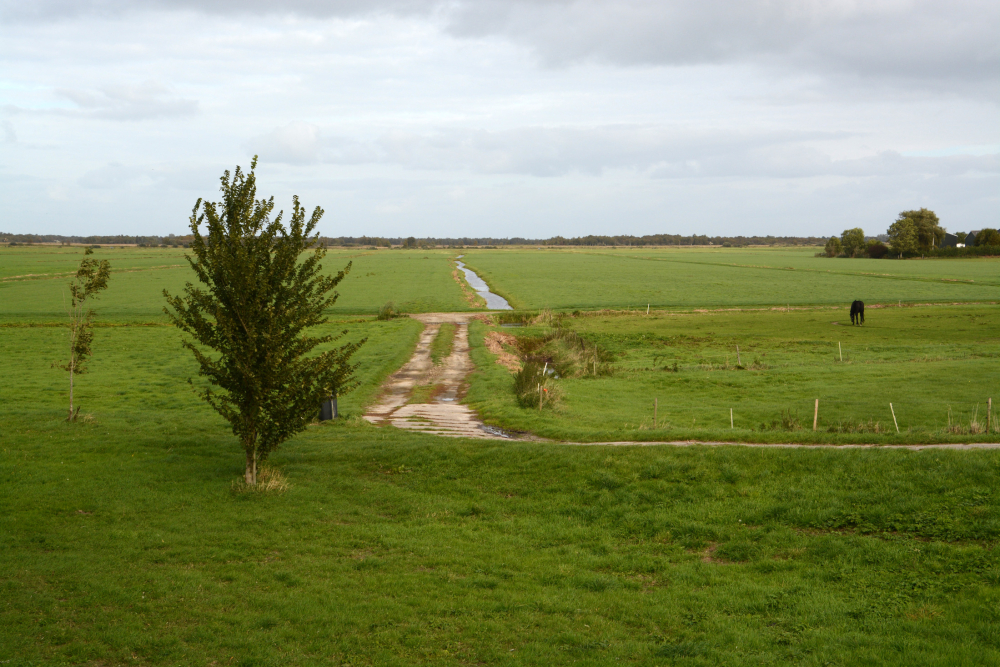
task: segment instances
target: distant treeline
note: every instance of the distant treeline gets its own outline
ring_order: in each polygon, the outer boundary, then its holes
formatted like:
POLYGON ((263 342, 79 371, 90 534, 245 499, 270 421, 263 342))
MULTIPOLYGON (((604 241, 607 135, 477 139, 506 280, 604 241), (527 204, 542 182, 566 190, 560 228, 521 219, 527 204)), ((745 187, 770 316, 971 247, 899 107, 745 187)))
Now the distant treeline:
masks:
POLYGON ((22 243, 26 244, 49 243, 103 245, 137 245, 141 246, 182 245, 190 241, 190 236, 176 236, 172 234, 167 236, 134 236, 124 235, 102 236, 71 236, 35 234, 12 234, 0 232, 0 243, 22 243))
POLYGON ((558 246, 645 246, 722 245, 727 243, 731 246, 756 245, 822 245, 826 239, 818 237, 758 236, 724 236, 658 234, 642 236, 623 235, 619 236, 589 236, 568 238, 560 236, 543 239, 529 239, 521 237, 501 238, 483 237, 439 238, 430 237, 424 238, 410 237, 406 238, 370 237, 322 237, 321 241, 329 245, 388 246, 505 246, 513 245, 558 246))
MULTIPOLYGON (((620 236, 589 236, 568 238, 560 236, 544 239, 476 237, 446 238, 424 237, 321 237, 319 242, 331 246, 423 247, 432 246, 500 246, 523 245, 548 246, 715 246, 778 245, 822 245, 827 239, 818 237, 766 236, 724 236, 657 234, 641 236, 624 235, 620 236)), ((26 244, 49 243, 104 245, 172 246, 189 244, 191 235, 145 236, 114 235, 110 236, 67 236, 48 234, 12 234, 0 232, 0 243, 22 243, 26 244)))

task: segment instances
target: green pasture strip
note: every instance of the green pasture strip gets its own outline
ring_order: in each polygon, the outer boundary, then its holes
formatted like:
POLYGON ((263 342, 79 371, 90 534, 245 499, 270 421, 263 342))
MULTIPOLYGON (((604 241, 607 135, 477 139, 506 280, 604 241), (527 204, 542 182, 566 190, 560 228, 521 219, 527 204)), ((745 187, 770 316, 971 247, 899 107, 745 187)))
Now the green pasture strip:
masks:
POLYGON ((716 258, 704 251, 671 250, 643 257, 584 250, 469 250, 464 262, 516 308, 534 309, 549 308, 565 310, 607 308, 688 308, 761 305, 848 304, 857 298, 868 304, 995 301, 997 297, 996 275, 1000 275, 1000 259, 923 261, 923 265, 939 266, 940 276, 891 274, 890 266, 922 263, 918 260, 842 260, 799 257, 804 262, 827 262, 804 270, 740 263, 739 248, 725 253, 720 249, 716 258), (976 279, 962 273, 960 280, 950 278, 963 266, 974 267, 976 279), (843 268, 856 261, 862 270, 845 273, 843 268), (868 275, 881 271, 890 275, 868 275))
MULTIPOLYGON (((192 377, 197 388, 206 385, 197 375, 198 367, 190 352, 181 346, 182 334, 172 326, 113 326, 96 328, 88 372, 75 380, 75 403, 82 406, 81 414, 93 414, 98 420, 113 414, 125 419, 130 415, 183 414, 211 417, 215 414, 197 395, 187 380, 192 377)), ((0 386, 3 410, 9 413, 46 413, 56 417, 68 407, 68 373, 50 366, 55 361, 61 361, 68 352, 69 340, 67 330, 59 327, 9 327, 0 327, 0 345, 8 356, 0 386)), ((334 321, 317 328, 314 333, 336 335, 347 329, 344 341, 369 340, 354 356, 353 361, 360 364, 356 376, 361 385, 355 390, 339 398, 339 409, 346 414, 358 414, 373 400, 385 378, 404 364, 415 348, 422 326, 417 320, 402 318, 388 321, 334 321)))
MULTIPOLYGON (((641 316, 595 314, 563 318, 562 325, 614 355, 613 375, 567 377, 555 381, 564 397, 553 410, 524 409, 515 402, 512 377, 481 345, 486 326, 475 322, 470 326, 470 347, 479 372, 473 376, 467 400, 490 425, 563 440, 713 440, 758 442, 897 443, 998 441, 1000 434, 946 433, 948 424, 969 426, 973 418, 985 426, 987 399, 993 398, 995 424, 1000 394, 1000 313, 995 306, 966 306, 870 309, 864 328, 851 326, 845 312, 824 310, 782 311, 729 311, 641 316), (811 431, 816 398, 820 400, 818 431, 811 431), (781 420, 787 416, 797 421, 799 428, 791 430, 781 420), (862 423, 870 427, 858 433, 830 432, 856 429, 862 423)), ((542 335, 553 329, 537 326, 503 331, 521 336, 542 335)))
MULTIPOLYGON (((57 278, 72 278, 84 256, 84 246, 0 246, 0 283, 13 281, 42 280, 57 278)), ((109 260, 116 271, 152 270, 166 268, 182 268, 188 266, 184 256, 185 250, 178 248, 142 248, 111 246, 95 248, 92 258, 109 260)))
MULTIPOLYGON (((405 312, 461 311, 470 309, 452 275, 451 253, 444 251, 339 251, 331 250, 323 262, 328 272, 337 272, 353 261, 352 271, 339 286, 340 297, 331 312, 335 314, 374 314, 386 301, 392 301, 405 312)), ((112 260, 112 275, 108 289, 94 305, 99 320, 118 322, 165 322, 163 289, 175 294, 181 293, 186 282, 197 282, 180 249, 132 249, 123 250, 97 250, 93 256, 112 260), (128 263, 129 253, 148 258, 148 266, 128 263), (159 268, 161 263, 174 268, 159 268)), ((61 258, 68 258, 58 268, 71 273, 52 277, 0 281, 0 322, 57 322, 66 317, 65 305, 68 301, 68 284, 83 255, 80 248, 71 248, 72 252, 56 253, 61 258)), ((12 275, 23 270, 22 247, 0 248, 0 269, 12 275)))
POLYGON ((434 364, 439 364, 451 354, 457 327, 454 323, 446 322, 441 325, 430 346, 430 354, 434 364))
POLYGON ((582 252, 590 254, 605 254, 636 259, 709 264, 753 268, 788 269, 847 275, 863 275, 890 279, 933 280, 948 280, 1000 285, 1000 276, 997 271, 997 258, 939 259, 911 259, 900 261, 889 259, 815 257, 818 247, 804 248, 751 248, 731 249, 721 248, 710 251, 693 252, 687 249, 611 250, 582 249, 568 252, 582 252))
POLYGON ((998 453, 989 451, 792 451, 727 448, 620 448, 458 441, 372 427, 353 419, 310 428, 271 457, 291 485, 282 495, 241 496, 229 490, 242 471, 241 453, 226 428, 208 413, 177 402, 161 410, 123 411, 75 425, 54 419, 48 410, 4 412, 0 441, 0 661, 15 664, 451 665, 758 664, 980 665, 1000 663, 1000 591, 998 453))

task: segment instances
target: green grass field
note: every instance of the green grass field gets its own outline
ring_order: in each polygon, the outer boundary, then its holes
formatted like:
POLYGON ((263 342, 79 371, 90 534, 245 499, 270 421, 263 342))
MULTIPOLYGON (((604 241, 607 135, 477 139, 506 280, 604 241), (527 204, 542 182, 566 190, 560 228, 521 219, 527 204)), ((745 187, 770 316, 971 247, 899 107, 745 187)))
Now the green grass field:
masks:
POLYGON ((666 249, 637 251, 573 249, 533 250, 468 250, 464 261, 515 308, 532 309, 547 308, 563 310, 610 308, 685 308, 821 304, 848 304, 859 298, 867 304, 888 303, 995 301, 1000 293, 1000 263, 995 258, 942 260, 888 260, 815 258, 816 248, 750 249, 666 249))
MULTIPOLYGON (((389 300, 405 312, 463 311, 470 308, 451 275, 453 253, 439 250, 414 251, 392 250, 330 250, 324 262, 327 272, 337 272, 353 261, 352 271, 340 285, 341 297, 333 309, 334 314, 373 314, 389 300)), ((83 251, 80 247, 21 246, 0 248, 0 322, 57 322, 65 317, 66 285, 82 258, 83 251)), ((112 265, 112 288, 101 296, 99 311, 103 319, 124 322, 164 322, 162 290, 166 289, 175 294, 182 291, 185 283, 193 279, 182 249, 102 248, 94 252, 95 259, 109 259, 112 265)))
MULTIPOLYGON (((969 425, 975 415, 985 427, 987 399, 1000 397, 1000 335, 997 306, 961 306, 869 308, 864 327, 852 327, 844 309, 819 308, 784 311, 762 310, 643 315, 597 314, 559 319, 561 326, 613 355, 610 375, 591 373, 586 367, 555 381, 564 397, 553 410, 519 408, 514 396, 512 376, 481 346, 483 323, 473 323, 474 358, 481 372, 473 379, 468 401, 493 425, 555 438, 586 441, 688 439, 763 442, 797 442, 862 443, 995 441, 996 412, 993 435, 947 432, 950 408, 952 425, 969 425), (771 427, 784 413, 798 419, 799 428, 771 427), (880 432, 843 433, 861 424, 879 427, 880 432), (818 431, 813 433, 814 399, 820 399, 818 431), (654 428, 654 399, 658 401, 657 422, 654 428), (895 433, 894 410, 901 433, 895 433)), ((554 331, 552 326, 541 325, 504 331, 535 338, 554 331)), ((564 373, 558 352, 544 357, 564 373)))
MULTIPOLYGON (((159 290, 183 285, 186 268, 154 268, 183 261, 179 250, 99 250, 118 270, 100 301, 91 372, 77 379, 82 421, 66 423, 68 374, 52 367, 69 346, 58 295, 81 257, 80 249, 0 247, 0 665, 708 665, 1000 665, 1000 454, 995 450, 784 449, 573 446, 556 443, 452 440, 366 424, 359 416, 386 377, 410 357, 422 326, 407 317, 378 322, 371 315, 387 300, 416 309, 466 310, 446 251, 331 251, 330 268, 356 261, 326 330, 369 340, 358 354, 360 387, 340 399, 341 421, 314 426, 285 444, 269 461, 289 482, 285 493, 239 493, 243 454, 227 426, 186 384, 197 368, 175 330, 161 321, 159 290)), ((478 370, 471 378, 469 401, 494 423, 577 440, 674 438, 894 442, 984 438, 942 433, 948 404, 957 423, 997 388, 997 307, 974 305, 872 309, 865 328, 848 327, 845 308, 695 312, 695 302, 649 316, 597 312, 563 317, 564 328, 610 355, 598 377, 559 378, 562 401, 540 413, 515 406, 509 376, 481 346, 486 326, 474 321, 469 336, 478 370), (887 402, 894 402, 903 435, 811 433, 812 400, 818 396, 823 429, 848 419, 888 421, 887 402), (758 430, 788 409, 809 425, 804 431, 758 430), (653 397, 668 428, 651 429, 653 397), (734 369, 737 343, 747 370, 734 369), (727 428, 730 406, 738 428, 727 428)), ((579 273, 671 264, 675 282, 694 285, 704 273, 742 270, 703 263, 697 251, 681 262, 581 255, 579 273)), ((988 260, 930 270, 931 262, 881 262, 896 271, 930 273, 883 284, 952 290, 938 278, 991 265, 988 260)), ((586 290, 555 282, 550 303, 529 280, 514 302, 555 308, 586 290)), ((796 270, 761 270, 773 285, 745 284, 745 298, 784 289, 780 281, 801 279, 796 270)), ((472 265, 509 261, 515 251, 473 251, 472 265)), ((551 250, 525 254, 524 272, 546 270, 551 250)), ((530 337, 553 332, 551 324, 502 331, 530 337)), ((704 294, 725 300, 725 288, 708 283, 704 294)), ((793 250, 806 269, 815 259, 793 250)))

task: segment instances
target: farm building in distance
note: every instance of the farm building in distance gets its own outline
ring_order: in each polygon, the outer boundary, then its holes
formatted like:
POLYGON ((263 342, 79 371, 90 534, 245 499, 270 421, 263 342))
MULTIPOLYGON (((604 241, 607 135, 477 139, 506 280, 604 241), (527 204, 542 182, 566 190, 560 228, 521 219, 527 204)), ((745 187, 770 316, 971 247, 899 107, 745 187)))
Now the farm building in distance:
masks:
POLYGON ((945 237, 944 237, 939 246, 943 248, 948 247, 959 247, 959 243, 958 238, 956 235, 949 233, 945 233, 945 237))

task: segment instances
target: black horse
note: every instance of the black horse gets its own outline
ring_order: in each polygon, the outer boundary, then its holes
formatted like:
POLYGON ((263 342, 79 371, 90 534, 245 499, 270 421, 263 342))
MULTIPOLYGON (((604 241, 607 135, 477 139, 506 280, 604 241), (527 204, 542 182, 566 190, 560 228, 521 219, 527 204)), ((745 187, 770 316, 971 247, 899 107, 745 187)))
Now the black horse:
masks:
POLYGON ((864 304, 861 300, 856 300, 852 303, 850 313, 852 324, 863 325, 864 323, 864 304))

